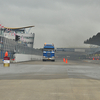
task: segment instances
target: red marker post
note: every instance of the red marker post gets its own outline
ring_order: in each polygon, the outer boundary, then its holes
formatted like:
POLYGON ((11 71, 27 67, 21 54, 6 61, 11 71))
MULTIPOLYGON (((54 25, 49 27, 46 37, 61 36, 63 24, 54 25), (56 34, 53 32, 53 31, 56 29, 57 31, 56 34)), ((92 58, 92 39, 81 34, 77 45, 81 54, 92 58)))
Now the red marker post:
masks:
POLYGON ((9 67, 10 65, 10 57, 8 57, 8 52, 6 51, 4 59, 4 67, 9 67))

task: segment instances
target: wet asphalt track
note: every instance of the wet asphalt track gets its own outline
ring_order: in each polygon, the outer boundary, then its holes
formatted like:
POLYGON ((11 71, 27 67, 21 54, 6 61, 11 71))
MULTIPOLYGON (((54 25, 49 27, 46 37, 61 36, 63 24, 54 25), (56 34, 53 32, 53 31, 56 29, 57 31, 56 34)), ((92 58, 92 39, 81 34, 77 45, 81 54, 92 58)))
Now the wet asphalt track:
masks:
POLYGON ((18 63, 11 63, 10 67, 3 67, 3 64, 0 64, 0 99, 3 100, 100 100, 100 65, 98 60, 98 62, 96 61, 70 61, 69 59, 67 64, 61 60, 56 60, 56 62, 49 62, 51 61, 46 62, 38 61, 34 61, 18 63))
POLYGON ((68 61, 68 64, 67 64, 61 60, 56 60, 56 62, 52 62, 48 61, 47 62, 37 61, 26 62, 18 63, 14 63, 16 64, 12 63, 11 62, 10 67, 3 67, 3 64, 0 64, 0 80, 19 80, 26 79, 24 80, 33 79, 39 79, 43 80, 54 79, 65 79, 69 78, 82 79, 91 79, 100 80, 100 65, 98 64, 92 64, 91 62, 79 61, 68 61))

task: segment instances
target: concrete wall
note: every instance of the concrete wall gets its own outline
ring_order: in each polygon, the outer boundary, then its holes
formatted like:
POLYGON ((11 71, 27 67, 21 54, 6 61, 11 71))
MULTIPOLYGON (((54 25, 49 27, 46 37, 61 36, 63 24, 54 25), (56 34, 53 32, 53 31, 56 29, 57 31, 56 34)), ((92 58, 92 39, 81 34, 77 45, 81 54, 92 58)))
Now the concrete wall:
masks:
POLYGON ((23 54, 15 54, 15 56, 14 54, 15 58, 14 62, 20 62, 25 61, 38 60, 42 60, 42 56, 37 55, 33 55, 23 54))

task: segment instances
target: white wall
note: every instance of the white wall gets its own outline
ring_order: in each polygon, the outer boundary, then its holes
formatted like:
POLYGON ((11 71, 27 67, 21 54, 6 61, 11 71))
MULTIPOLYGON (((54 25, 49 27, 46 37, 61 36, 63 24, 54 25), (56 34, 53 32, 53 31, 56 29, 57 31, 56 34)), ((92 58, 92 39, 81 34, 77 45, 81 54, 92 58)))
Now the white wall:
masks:
POLYGON ((25 61, 38 60, 42 60, 42 56, 37 55, 33 55, 23 54, 15 54, 15 56, 14 54, 15 58, 14 62, 20 62, 25 61))

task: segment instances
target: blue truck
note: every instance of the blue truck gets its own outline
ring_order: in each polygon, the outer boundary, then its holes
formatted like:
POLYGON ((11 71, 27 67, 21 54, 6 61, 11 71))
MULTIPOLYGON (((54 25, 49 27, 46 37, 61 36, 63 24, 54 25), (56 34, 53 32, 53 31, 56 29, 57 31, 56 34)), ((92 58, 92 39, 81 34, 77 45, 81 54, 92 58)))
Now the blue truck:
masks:
POLYGON ((46 60, 55 61, 55 51, 54 44, 46 44, 45 42, 43 49, 43 61, 48 61, 46 60))

